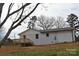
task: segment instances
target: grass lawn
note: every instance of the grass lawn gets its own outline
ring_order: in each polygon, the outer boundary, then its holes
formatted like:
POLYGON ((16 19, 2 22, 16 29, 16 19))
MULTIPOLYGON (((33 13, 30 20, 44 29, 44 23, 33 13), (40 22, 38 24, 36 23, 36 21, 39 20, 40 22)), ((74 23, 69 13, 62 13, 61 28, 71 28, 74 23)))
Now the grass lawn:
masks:
POLYGON ((17 51, 19 50, 10 52, 0 54, 0 55, 9 56, 79 56, 79 49, 51 49, 45 50, 45 51, 41 49, 40 51, 38 50, 25 51, 17 51))
POLYGON ((0 55, 5 56, 79 56, 79 43, 73 43, 75 44, 69 43, 71 44, 58 44, 54 45, 42 46, 37 46, 27 47, 23 47, 9 48, 0 48, 0 55))

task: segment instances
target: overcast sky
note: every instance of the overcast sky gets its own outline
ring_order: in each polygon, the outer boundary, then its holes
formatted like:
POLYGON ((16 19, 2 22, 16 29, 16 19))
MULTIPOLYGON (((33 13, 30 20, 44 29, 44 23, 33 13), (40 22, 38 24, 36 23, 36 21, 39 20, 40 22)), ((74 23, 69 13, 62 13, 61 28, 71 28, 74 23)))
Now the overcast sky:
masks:
MULTIPOLYGON (((45 4, 39 5, 37 9, 34 11, 32 15, 34 15, 38 16, 43 15, 51 17, 55 17, 60 16, 64 18, 65 18, 66 21, 67 16, 72 13, 77 14, 75 15, 79 16, 79 4, 77 3, 48 3, 50 4, 45 4)), ((13 37, 13 33, 14 35, 15 33, 17 38, 17 34, 26 29, 23 27, 27 27, 26 26, 25 24, 23 25, 20 27, 19 27, 12 32, 10 36, 11 37, 13 37), (19 28, 19 31, 18 29, 19 28)), ((3 10, 2 19, 3 19, 6 14, 5 14, 7 11, 7 6, 10 4, 6 4, 6 5, 3 10)), ((9 26, 9 24, 13 21, 8 20, 6 24, 3 26, 7 29, 9 26)), ((16 6, 15 9, 17 8, 16 6)))

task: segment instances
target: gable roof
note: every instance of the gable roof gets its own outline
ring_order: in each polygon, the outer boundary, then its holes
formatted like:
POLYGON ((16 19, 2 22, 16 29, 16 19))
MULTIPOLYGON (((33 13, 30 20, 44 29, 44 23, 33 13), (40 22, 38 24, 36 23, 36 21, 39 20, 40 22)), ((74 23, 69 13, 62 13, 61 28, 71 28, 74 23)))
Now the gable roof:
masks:
POLYGON ((32 29, 28 29, 18 34, 21 35, 23 33, 27 32, 28 30, 32 30, 37 31, 42 33, 53 32, 65 31, 70 31, 74 30, 74 28, 68 27, 64 28, 58 28, 47 30, 40 30, 32 29))
POLYGON ((22 35, 21 34, 26 32, 30 30, 32 30, 40 32, 40 30, 32 29, 28 29, 24 31, 18 34, 18 35, 22 35))

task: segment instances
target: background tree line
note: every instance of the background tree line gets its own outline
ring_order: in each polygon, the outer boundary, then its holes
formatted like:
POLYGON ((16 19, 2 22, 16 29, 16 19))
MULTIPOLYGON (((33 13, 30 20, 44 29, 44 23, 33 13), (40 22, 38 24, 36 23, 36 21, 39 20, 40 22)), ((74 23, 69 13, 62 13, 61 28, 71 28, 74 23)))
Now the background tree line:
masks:
POLYGON ((55 28, 60 28, 71 27, 77 30, 78 30, 79 26, 79 23, 78 16, 74 14, 70 14, 70 16, 69 14, 66 20, 62 17, 49 17, 42 15, 38 17, 37 16, 33 16, 36 18, 34 19, 33 17, 29 23, 34 25, 32 26, 34 27, 35 24, 36 25, 42 28, 42 30, 46 30, 51 29, 54 27, 55 28))

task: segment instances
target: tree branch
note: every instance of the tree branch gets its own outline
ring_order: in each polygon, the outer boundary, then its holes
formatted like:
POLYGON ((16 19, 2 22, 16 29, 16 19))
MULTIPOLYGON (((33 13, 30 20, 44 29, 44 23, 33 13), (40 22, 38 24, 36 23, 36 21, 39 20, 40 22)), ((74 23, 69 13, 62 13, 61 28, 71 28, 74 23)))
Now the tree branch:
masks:
POLYGON ((12 2, 9 6, 7 15, 9 15, 10 11, 12 7, 13 3, 12 2))
POLYGON ((0 29, 1 28, 8 18, 9 16, 9 11, 10 13, 12 2, 9 6, 7 15, 3 21, 0 25, 0 29))
MULTIPOLYGON (((17 10, 7 15, 6 17, 0 25, 0 29, 3 25, 7 20, 10 16, 16 13, 27 6, 31 4, 32 3, 26 3, 26 4, 22 6, 22 7, 17 10)), ((10 3, 9 7, 8 12, 9 13, 10 5, 12 7, 10 3)))
POLYGON ((21 19, 24 9, 25 8, 23 8, 21 13, 17 20, 13 22, 16 23, 21 19))
POLYGON ((40 3, 38 3, 31 12, 22 19, 21 20, 18 24, 17 24, 12 28, 14 29, 18 26, 30 15, 31 15, 40 3))
POLYGON ((10 14, 11 15, 19 11, 27 6, 31 4, 32 3, 26 3, 26 4, 22 6, 22 7, 15 11, 10 14))

